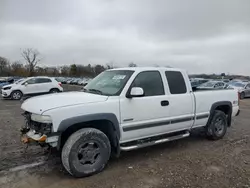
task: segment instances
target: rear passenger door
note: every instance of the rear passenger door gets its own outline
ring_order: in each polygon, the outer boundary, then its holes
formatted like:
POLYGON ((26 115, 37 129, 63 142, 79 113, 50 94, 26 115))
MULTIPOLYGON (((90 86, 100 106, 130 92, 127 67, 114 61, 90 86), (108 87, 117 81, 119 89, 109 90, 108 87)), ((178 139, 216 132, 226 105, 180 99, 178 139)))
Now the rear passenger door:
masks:
POLYGON ((52 83, 51 79, 47 78, 37 78, 36 81, 39 94, 40 93, 45 93, 49 92, 52 86, 51 87, 52 83))
POLYGON ((194 108, 195 110, 194 103, 194 96, 192 92, 193 91, 187 90, 188 86, 186 83, 182 73, 178 71, 166 71, 165 73, 165 77, 167 81, 169 90, 168 89, 169 110, 170 108, 169 114, 171 118, 171 124, 170 128, 172 131, 175 130, 179 130, 188 129, 192 127, 194 116, 194 108))

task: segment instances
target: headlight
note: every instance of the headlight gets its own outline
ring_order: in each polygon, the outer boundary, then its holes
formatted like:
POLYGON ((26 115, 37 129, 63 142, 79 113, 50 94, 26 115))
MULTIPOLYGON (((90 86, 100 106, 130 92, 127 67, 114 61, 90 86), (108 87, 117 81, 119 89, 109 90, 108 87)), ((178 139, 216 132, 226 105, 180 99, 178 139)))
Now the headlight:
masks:
POLYGON ((7 87, 3 88, 3 90, 8 90, 12 88, 10 87, 7 87))
POLYGON ((50 116, 45 115, 31 114, 31 120, 36 121, 34 122, 47 123, 52 123, 52 120, 50 116))

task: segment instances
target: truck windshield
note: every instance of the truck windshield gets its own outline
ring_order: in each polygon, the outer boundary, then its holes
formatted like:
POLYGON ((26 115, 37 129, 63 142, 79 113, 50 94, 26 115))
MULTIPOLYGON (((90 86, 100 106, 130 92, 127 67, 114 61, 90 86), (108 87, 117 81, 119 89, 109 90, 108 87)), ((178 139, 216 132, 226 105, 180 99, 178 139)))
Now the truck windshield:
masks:
POLYGON ((85 92, 96 93, 96 94, 112 96, 118 96, 121 92, 127 82, 133 73, 135 71, 125 70, 109 70, 111 71, 106 71, 102 73, 92 80, 83 90, 85 92))

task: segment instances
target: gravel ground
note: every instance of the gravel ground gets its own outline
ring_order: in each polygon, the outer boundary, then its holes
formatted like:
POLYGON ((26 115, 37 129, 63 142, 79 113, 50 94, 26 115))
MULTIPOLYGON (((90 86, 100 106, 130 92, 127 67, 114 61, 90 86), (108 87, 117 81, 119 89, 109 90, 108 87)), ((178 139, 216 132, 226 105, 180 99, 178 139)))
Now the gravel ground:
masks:
MULTIPOLYGON (((187 187, 224 188, 239 187, 246 188, 250 186, 250 99, 241 101, 241 113, 239 117, 235 118, 233 125, 229 129, 224 139, 217 141, 211 141, 207 140, 197 133, 188 138, 147 148, 129 152, 123 152, 120 158, 111 160, 105 170, 101 173, 91 177, 80 179, 75 179, 68 175, 63 168, 60 162, 60 158, 57 153, 47 156, 41 148, 36 146, 29 147, 24 154, 24 147, 20 142, 20 137, 19 130, 23 123, 23 118, 21 115, 20 102, 8 100, 0 100, 0 188, 7 188, 11 187, 20 188, 38 188, 42 187, 55 188, 63 187, 72 188, 84 187, 97 188, 128 188, 132 187, 151 188, 158 188, 167 187, 174 188, 187 187), (38 167, 14 172, 11 168, 26 164, 46 159, 45 164, 38 167)), ((72 86, 65 89, 71 90, 72 86)), ((76 87, 73 89, 80 89, 76 87)))

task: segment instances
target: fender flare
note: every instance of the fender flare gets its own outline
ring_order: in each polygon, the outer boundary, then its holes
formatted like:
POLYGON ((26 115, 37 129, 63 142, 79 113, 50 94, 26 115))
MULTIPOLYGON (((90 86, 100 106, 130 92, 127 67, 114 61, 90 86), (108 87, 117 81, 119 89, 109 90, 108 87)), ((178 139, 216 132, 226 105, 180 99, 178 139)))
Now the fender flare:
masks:
POLYGON ((78 116, 66 119, 65 119, 59 124, 57 132, 62 132, 64 131, 71 126, 78 123, 82 123, 97 120, 107 120, 111 122, 112 122, 113 127, 115 131, 116 132, 119 139, 120 139, 120 128, 118 120, 115 114, 109 113, 96 113, 98 114, 93 114, 78 116))
POLYGON ((232 108, 232 103, 229 101, 219 101, 221 102, 216 102, 213 104, 212 105, 210 111, 210 117, 208 123, 208 124, 210 123, 214 113, 215 109, 220 106, 229 106, 228 119, 228 126, 232 125, 231 124, 232 108))
MULTIPOLYGON (((91 114, 73 117, 72 118, 64 119, 59 125, 57 131, 58 132, 62 133, 70 127, 75 125, 75 124, 88 122, 98 120, 107 120, 111 122, 114 131, 111 132, 113 140, 111 140, 116 147, 116 148, 118 155, 120 151, 119 144, 120 137, 121 135, 120 128, 118 120, 115 114, 111 113, 98 113, 96 114, 91 114)), ((61 144, 61 139, 59 142, 58 148, 59 148, 61 144)))

